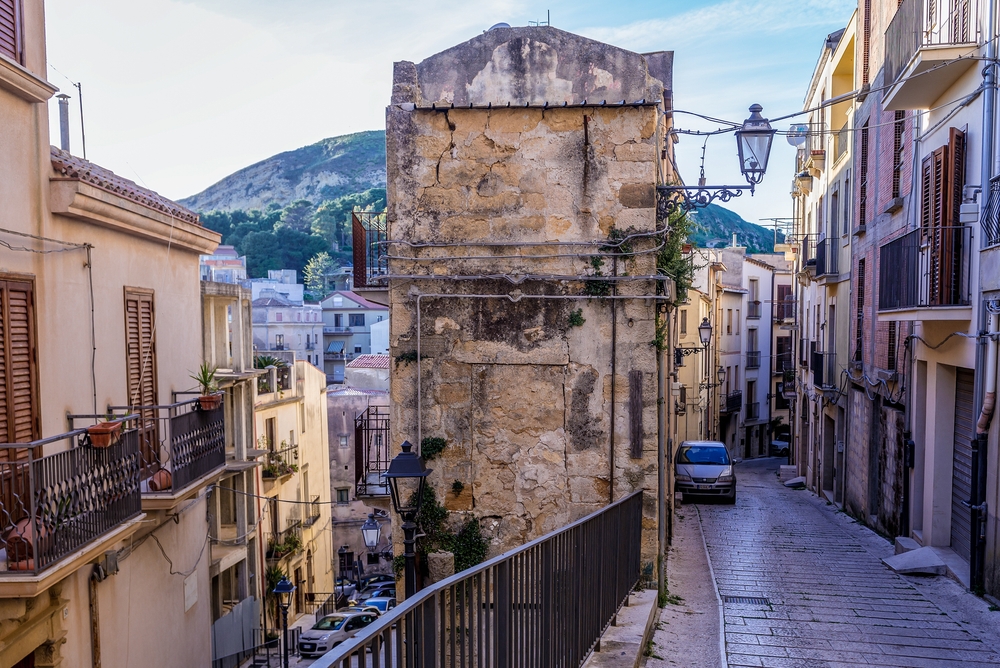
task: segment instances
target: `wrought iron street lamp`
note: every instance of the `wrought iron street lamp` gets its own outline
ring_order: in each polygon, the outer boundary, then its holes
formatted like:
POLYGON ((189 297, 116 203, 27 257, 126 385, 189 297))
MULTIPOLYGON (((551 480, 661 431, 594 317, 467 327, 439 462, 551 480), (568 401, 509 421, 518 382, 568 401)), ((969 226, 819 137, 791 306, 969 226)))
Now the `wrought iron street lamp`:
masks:
POLYGON ((712 327, 709 321, 708 317, 704 317, 702 322, 699 326, 698 329, 700 340, 703 346, 707 347, 711 341, 712 327))
POLYGON ((284 575, 273 589, 273 594, 278 598, 278 604, 281 609, 282 613, 283 647, 283 668, 288 668, 289 664, 288 630, 287 617, 292 595, 296 588, 284 575))
POLYGON ((365 545, 369 553, 375 553, 381 538, 381 528, 378 522, 374 518, 374 514, 370 513, 368 518, 361 527, 361 531, 365 545))
POLYGON ((416 520, 420 510, 427 478, 431 471, 425 467, 423 459, 412 451, 412 444, 405 440, 401 446, 402 452, 392 459, 387 470, 383 475, 390 489, 390 495, 394 510, 403 519, 405 571, 405 598, 411 598, 416 592, 415 544, 416 520))
POLYGON ((703 177, 697 186, 658 186, 657 222, 665 222, 673 213, 686 212, 705 207, 716 200, 727 202, 736 197, 741 196, 743 191, 748 190, 753 194, 756 185, 762 181, 766 169, 775 130, 771 127, 768 120, 759 115, 763 108, 758 104, 753 104, 749 109, 751 114, 736 131, 737 147, 741 172, 749 185, 707 186, 703 177))
POLYGON ((726 370, 721 364, 717 371, 718 384, 721 386, 725 381, 726 377, 726 370))

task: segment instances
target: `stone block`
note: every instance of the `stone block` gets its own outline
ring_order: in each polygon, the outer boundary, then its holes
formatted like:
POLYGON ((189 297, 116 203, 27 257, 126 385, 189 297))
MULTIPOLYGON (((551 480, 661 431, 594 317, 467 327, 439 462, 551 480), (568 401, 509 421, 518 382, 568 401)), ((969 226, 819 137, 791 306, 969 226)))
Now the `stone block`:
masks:
POLYGON ((906 552, 882 559, 882 562, 897 573, 904 574, 943 575, 948 571, 945 563, 930 546, 906 552))
POLYGON ((920 544, 915 540, 911 538, 902 536, 897 536, 895 539, 895 553, 896 555, 915 550, 920 549, 920 544))
POLYGON ((624 185, 620 188, 618 198, 622 206, 629 208, 651 208, 655 207, 655 190, 652 183, 633 183, 624 185))
POLYGON ((443 580, 455 573, 454 553, 445 551, 440 551, 427 554, 428 575, 429 585, 443 580))
POLYGON ((626 143, 615 147, 614 154, 616 159, 622 161, 628 161, 651 162, 655 160, 656 156, 656 149, 655 145, 646 143, 626 143))

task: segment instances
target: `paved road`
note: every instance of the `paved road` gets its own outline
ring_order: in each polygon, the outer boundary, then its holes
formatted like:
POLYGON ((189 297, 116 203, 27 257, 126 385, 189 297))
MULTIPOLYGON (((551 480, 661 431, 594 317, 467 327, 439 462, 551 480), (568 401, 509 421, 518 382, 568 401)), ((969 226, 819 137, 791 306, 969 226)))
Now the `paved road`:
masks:
POLYGON ((989 612, 989 605, 949 579, 896 575, 879 561, 893 552, 891 544, 811 493, 786 489, 777 482, 776 471, 782 460, 765 458, 740 464, 736 507, 708 503, 684 506, 680 513, 699 518, 718 590, 723 602, 726 655, 730 666, 796 667, 801 666, 1000 666, 1000 612, 989 612), (730 603, 727 597, 766 597, 765 603, 730 603))

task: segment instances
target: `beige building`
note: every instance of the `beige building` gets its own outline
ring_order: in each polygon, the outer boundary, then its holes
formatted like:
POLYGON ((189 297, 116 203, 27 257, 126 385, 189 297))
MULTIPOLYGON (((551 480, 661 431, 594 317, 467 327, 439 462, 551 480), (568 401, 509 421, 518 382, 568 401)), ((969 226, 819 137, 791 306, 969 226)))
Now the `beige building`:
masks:
MULTIPOLYGON (((262 451, 261 488, 264 496, 261 522, 265 563, 268 569, 277 568, 297 587, 289 613, 290 621, 307 612, 317 593, 328 594, 333 592, 334 582, 330 504, 330 469, 326 385, 324 373, 303 359, 286 366, 271 370, 258 381, 258 393, 255 405, 255 418, 258 450, 262 451)), ((268 627, 274 629, 276 620, 269 616, 268 627)))
POLYGON ((548 27, 496 28, 419 63, 397 62, 387 122, 391 396, 390 440, 395 452, 405 439, 419 446, 424 438, 443 438, 446 447, 434 461, 430 483, 445 506, 460 518, 479 518, 492 555, 529 541, 640 489, 645 492, 644 568, 652 581, 659 550, 665 549, 668 414, 662 410, 670 357, 656 352, 658 304, 670 297, 657 275, 654 251, 665 229, 656 214, 656 186, 668 181, 667 139, 672 53, 637 54, 548 27))

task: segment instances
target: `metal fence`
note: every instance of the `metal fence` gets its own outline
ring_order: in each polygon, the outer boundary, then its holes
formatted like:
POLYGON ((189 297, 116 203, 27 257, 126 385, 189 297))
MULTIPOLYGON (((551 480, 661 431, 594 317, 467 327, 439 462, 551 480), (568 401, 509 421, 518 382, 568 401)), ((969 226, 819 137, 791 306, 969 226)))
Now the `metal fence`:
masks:
POLYGON ((839 273, 839 249, 836 238, 826 238, 820 240, 816 247, 816 276, 835 275, 839 273))
POLYGON ((84 444, 86 429, 78 430, 28 443, 0 444, 6 461, 0 462, 0 533, 5 537, 6 566, 0 576, 37 573, 141 513, 140 478, 140 459, 137 439, 122 437, 114 444, 102 449, 84 444), (44 456, 43 448, 68 440, 68 449, 44 456))
POLYGON ((390 459, 389 444, 389 413, 386 407, 371 406, 355 418, 355 454, 354 463, 355 467, 356 495, 361 496, 381 496, 388 495, 388 488, 382 474, 387 471, 390 459))
POLYGON ((643 492, 637 492, 574 523, 424 589, 357 635, 313 664, 315 668, 439 667, 444 668, 532 668, 536 666, 581 667, 640 578, 643 492))
POLYGON ((813 384, 817 387, 836 387, 838 380, 836 354, 832 352, 813 351, 811 369, 813 376, 813 384))
POLYGON ((762 312, 762 305, 761 301, 757 300, 750 300, 747 305, 747 319, 757 319, 761 318, 762 312))
POLYGON ((980 0, 902 0, 885 32, 885 62, 884 80, 886 84, 894 84, 920 47, 979 43, 983 37, 979 19, 983 14, 980 0))
POLYGON ((888 310, 923 307, 966 306, 971 303, 970 284, 972 247, 971 226, 946 226, 914 230, 880 247, 879 252, 879 310, 888 310))
POLYGON ((357 210, 352 212, 352 240, 354 279, 354 286, 361 288, 387 285, 388 263, 387 252, 388 230, 386 212, 361 211, 357 210))

